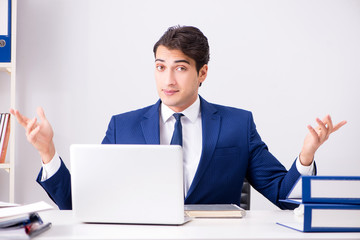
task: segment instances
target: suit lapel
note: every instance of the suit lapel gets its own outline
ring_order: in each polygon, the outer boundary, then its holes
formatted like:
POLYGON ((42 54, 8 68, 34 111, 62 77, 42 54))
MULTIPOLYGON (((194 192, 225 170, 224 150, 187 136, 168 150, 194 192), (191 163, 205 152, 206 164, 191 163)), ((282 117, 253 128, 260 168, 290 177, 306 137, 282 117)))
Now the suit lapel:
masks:
POLYGON ((141 122, 141 125, 144 136, 147 145, 148 144, 160 144, 160 140, 159 119, 159 108, 161 101, 159 100, 156 104, 150 107, 149 111, 144 114, 144 118, 141 122))
POLYGON ((202 177, 210 163, 215 149, 219 134, 220 128, 220 123, 221 119, 213 105, 210 104, 200 97, 201 103, 202 130, 202 137, 203 141, 202 146, 202 152, 199 164, 194 178, 187 195, 186 198, 192 194, 202 177))

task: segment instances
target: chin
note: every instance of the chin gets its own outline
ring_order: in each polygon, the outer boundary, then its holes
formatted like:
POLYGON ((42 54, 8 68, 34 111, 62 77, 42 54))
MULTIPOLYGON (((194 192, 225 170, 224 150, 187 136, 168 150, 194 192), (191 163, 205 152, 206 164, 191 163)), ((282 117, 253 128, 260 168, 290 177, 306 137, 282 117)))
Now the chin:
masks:
POLYGON ((173 101, 169 101, 162 99, 162 103, 168 106, 169 107, 176 107, 177 106, 176 102, 173 101))
POLYGON ((178 108, 179 106, 179 102, 174 100, 170 100, 166 98, 162 98, 161 101, 162 99, 162 103, 171 108, 178 108))
POLYGON ((176 97, 174 96, 170 96, 162 95, 161 98, 162 102, 166 104, 167 105, 171 105, 176 104, 177 100, 178 101, 176 97))

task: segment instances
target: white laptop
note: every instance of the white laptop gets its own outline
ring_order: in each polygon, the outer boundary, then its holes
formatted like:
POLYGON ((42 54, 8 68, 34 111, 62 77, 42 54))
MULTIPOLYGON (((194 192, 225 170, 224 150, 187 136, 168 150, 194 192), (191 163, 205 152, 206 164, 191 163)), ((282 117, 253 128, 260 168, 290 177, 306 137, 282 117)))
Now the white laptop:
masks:
POLYGON ((173 145, 128 145, 76 144, 70 146, 72 201, 73 212, 77 220, 84 222, 101 223, 157 224, 180 225, 191 219, 184 216, 183 164, 182 157, 182 147, 173 145))

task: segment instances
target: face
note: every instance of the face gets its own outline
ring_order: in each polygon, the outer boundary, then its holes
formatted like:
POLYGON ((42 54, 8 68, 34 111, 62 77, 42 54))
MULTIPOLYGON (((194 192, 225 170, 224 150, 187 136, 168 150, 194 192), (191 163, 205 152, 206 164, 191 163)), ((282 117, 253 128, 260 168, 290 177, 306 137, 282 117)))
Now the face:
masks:
POLYGON ((160 45, 156 51, 155 68, 155 76, 158 94, 164 104, 176 112, 181 112, 195 102, 197 98, 199 85, 206 79, 208 69, 207 64, 203 66, 198 73, 196 69, 196 62, 179 50, 171 50, 161 45, 160 45))

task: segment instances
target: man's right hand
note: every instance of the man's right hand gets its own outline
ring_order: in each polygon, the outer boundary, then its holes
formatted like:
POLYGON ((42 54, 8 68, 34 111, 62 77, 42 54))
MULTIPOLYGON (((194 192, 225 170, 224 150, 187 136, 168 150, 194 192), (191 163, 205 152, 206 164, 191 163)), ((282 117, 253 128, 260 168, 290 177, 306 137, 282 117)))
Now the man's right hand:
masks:
POLYGON ((37 108, 37 113, 40 118, 41 122, 37 122, 36 116, 32 119, 27 118, 27 117, 22 115, 18 110, 10 109, 10 113, 15 116, 17 120, 24 128, 26 132, 27 139, 38 151, 41 157, 44 164, 45 164, 51 161, 55 153, 55 147, 53 141, 53 134, 54 136, 53 130, 49 122, 46 118, 43 109, 40 107, 37 108))

